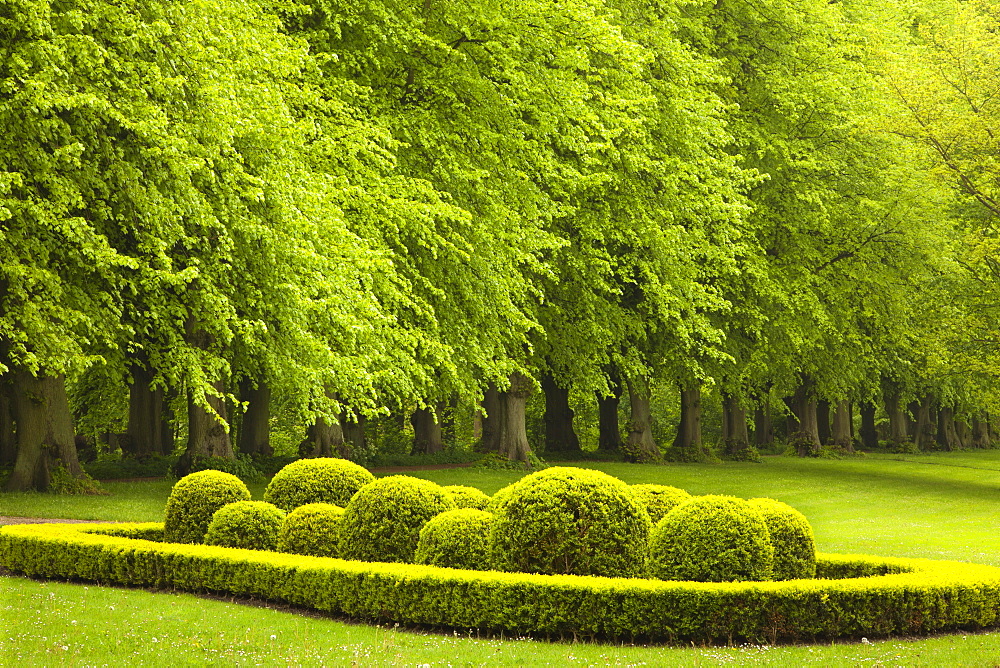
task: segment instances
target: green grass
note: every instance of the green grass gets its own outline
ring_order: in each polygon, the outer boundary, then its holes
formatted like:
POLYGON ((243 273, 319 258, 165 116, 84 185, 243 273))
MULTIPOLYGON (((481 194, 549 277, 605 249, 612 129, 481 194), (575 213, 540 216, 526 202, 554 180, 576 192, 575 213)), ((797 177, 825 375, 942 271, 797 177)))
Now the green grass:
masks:
MULTIPOLYGON (((813 645, 798 647, 691 648, 641 647, 472 638, 356 625, 283 611, 254 608, 183 595, 0 578, 0 607, 0 665, 125 665, 231 664, 346 665, 646 665, 1000 666, 1000 633, 943 636, 916 640, 895 639, 864 644, 813 645)), ((820 551, 965 560, 1000 566, 1000 451, 921 455, 876 455, 866 459, 822 460, 770 457, 762 464, 640 466, 611 463, 586 463, 631 483, 651 482, 676 485, 694 493, 725 493, 744 497, 769 496, 790 503, 811 519, 820 551)), ((38 494, 0 494, 0 514, 88 519, 161 520, 170 483, 109 483, 110 497, 55 497, 38 494)), ((518 478, 519 473, 465 468, 411 473, 444 484, 469 484, 491 493, 518 478)), ((265 486, 256 484, 250 490, 259 500, 265 486)))

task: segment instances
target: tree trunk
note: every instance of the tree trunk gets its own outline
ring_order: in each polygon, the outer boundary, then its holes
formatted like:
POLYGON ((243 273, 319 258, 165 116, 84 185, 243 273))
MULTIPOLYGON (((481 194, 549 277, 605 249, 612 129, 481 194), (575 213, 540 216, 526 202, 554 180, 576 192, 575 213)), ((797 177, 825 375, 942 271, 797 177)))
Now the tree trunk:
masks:
POLYGON ((831 441, 831 405, 829 401, 824 399, 817 400, 817 424, 818 434, 821 444, 829 444, 831 441))
POLYGON ((545 452, 581 453, 579 440, 573 426, 574 412, 569 403, 569 389, 560 386, 550 373, 545 373, 540 381, 545 397, 545 410, 544 414, 545 434, 545 452))
POLYGON ((23 369, 12 374, 11 400, 12 418, 16 424, 17 454, 14 467, 6 486, 6 491, 46 490, 49 485, 52 468, 60 464, 73 476, 80 477, 84 475, 78 460, 74 438, 75 434, 65 388, 64 376, 45 376, 39 379, 23 369))
POLYGON ((735 459, 746 459, 746 454, 750 447, 746 416, 746 411, 733 396, 722 392, 722 412, 723 451, 727 457, 735 459))
POLYGON ((917 405, 914 432, 914 441, 915 445, 918 450, 929 450, 935 442, 936 433, 935 422, 932 418, 931 410, 932 408, 932 398, 925 395, 917 405))
POLYGON ((609 395, 604 396, 598 391, 597 396, 599 419, 599 433, 598 450, 605 451, 620 451, 622 443, 619 419, 619 410, 623 389, 617 368, 611 367, 608 372, 609 395))
POLYGON ((528 377, 520 373, 515 373, 510 375, 510 386, 508 390, 500 393, 500 402, 502 406, 499 412, 499 445, 498 452, 510 460, 528 462, 528 455, 531 451, 526 432, 526 402, 533 389, 533 385, 528 377))
POLYGON ((889 431, 888 440, 897 445, 901 445, 908 440, 907 423, 906 415, 898 391, 893 389, 885 393, 885 406, 889 421, 889 431))
POLYGON ((813 398, 811 390, 812 383, 807 377, 798 388, 791 401, 796 423, 795 429, 789 440, 796 448, 799 456, 806 456, 817 453, 821 446, 818 428, 817 413, 817 401, 813 398))
POLYGON ((440 419, 442 427, 442 436, 445 447, 454 446, 457 442, 458 436, 457 429, 457 425, 460 401, 460 396, 456 393, 452 393, 447 402, 442 402, 440 412, 440 419))
POLYGON ((630 415, 629 432, 626 444, 626 459, 637 462, 658 461, 662 459, 662 455, 652 435, 652 424, 650 404, 650 394, 647 381, 643 378, 627 378, 626 382, 630 401, 630 415))
POLYGON ((864 402, 860 404, 861 422, 861 426, 859 435, 862 447, 867 450, 877 449, 878 445, 878 439, 875 422, 876 406, 870 402, 864 402))
POLYGON ((958 436, 953 415, 953 408, 941 405, 938 412, 938 431, 937 436, 939 446, 946 451, 959 450, 962 446, 958 436))
POLYGON ((6 375, 0 377, 0 466, 13 466, 17 456, 15 425, 12 413, 11 388, 6 375))
POLYGON ((342 435, 345 445, 355 449, 363 449, 367 446, 366 437, 366 419, 363 414, 357 413, 353 418, 349 417, 345 411, 341 416, 342 435))
POLYGON ((955 419, 955 427, 961 449, 972 447, 972 434, 969 425, 965 419, 955 419))
POLYGON ((837 403, 834 411, 831 443, 835 446, 843 448, 850 452, 854 452, 853 423, 851 416, 850 402, 845 400, 837 403))
POLYGON ((131 365, 130 370, 132 381, 129 387, 129 406, 128 423, 125 437, 120 444, 124 453, 136 457, 142 458, 166 453, 172 450, 172 443, 168 444, 163 443, 164 433, 164 396, 161 388, 152 388, 154 377, 152 373, 142 362, 131 365))
POLYGON ((268 383, 260 382, 254 387, 249 381, 244 381, 241 385, 241 401, 247 402, 247 407, 242 419, 239 435, 238 445, 239 451, 247 454, 266 457, 273 455, 273 450, 270 444, 270 411, 271 391, 268 383))
POLYGON ((756 407, 754 414, 754 444, 759 447, 771 445, 774 441, 774 428, 771 413, 769 395, 765 395, 763 404, 756 407))
POLYGON ((414 433, 414 442, 412 447, 411 454, 433 454, 444 450, 443 434, 440 419, 441 402, 439 402, 437 411, 431 408, 419 408, 414 411, 411 417, 411 423, 414 433))
POLYGON ((985 449, 992 447, 988 423, 988 416, 985 417, 977 413, 973 419, 972 430, 972 436, 971 447, 985 449))
MULTIPOLYGON (((208 405, 218 414, 217 416, 196 402, 189 395, 188 404, 188 438, 187 447, 182 460, 181 470, 189 469, 191 460, 197 457, 213 457, 233 459, 234 453, 227 429, 227 411, 225 397, 206 394, 208 405)), ((221 380, 213 383, 213 387, 220 396, 224 391, 224 384, 221 380)))
POLYGON ((685 461, 697 461, 703 458, 705 453, 703 446, 701 424, 701 399, 700 382, 696 382, 691 386, 681 388, 680 395, 681 416, 674 442, 672 447, 680 449, 684 454, 680 458, 685 461))
POLYGON ((502 412, 503 408, 499 392, 495 383, 490 382, 485 390, 482 405, 481 428, 482 432, 477 448, 479 452, 498 452, 500 448, 500 426, 503 422, 502 412))

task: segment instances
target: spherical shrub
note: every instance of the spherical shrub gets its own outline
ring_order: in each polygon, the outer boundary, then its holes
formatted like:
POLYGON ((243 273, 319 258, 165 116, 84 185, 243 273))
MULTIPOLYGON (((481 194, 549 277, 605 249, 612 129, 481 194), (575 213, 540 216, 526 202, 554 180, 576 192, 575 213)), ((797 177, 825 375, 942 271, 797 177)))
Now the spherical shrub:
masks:
POLYGON ((480 510, 485 510, 490 501, 490 496, 480 490, 473 487, 461 485, 450 485, 442 487, 451 497, 457 508, 472 508, 480 510))
POLYGON ((783 580, 803 578, 814 578, 816 571, 816 553, 814 535, 810 524, 804 515, 787 504, 769 498, 758 498, 749 500, 762 514, 770 532, 771 539, 775 549, 774 562, 774 580, 783 580))
POLYGON ((455 505, 448 493, 439 485, 429 481, 407 476, 398 475, 375 480, 362 487, 346 506, 341 527, 339 549, 341 558, 369 561, 412 562, 421 529, 431 518, 445 511, 454 509, 455 505))
POLYGON ((651 524, 648 514, 627 484, 602 472, 571 467, 553 467, 524 477, 500 493, 490 534, 490 563, 497 570, 553 574, 600 575, 614 577, 632 577, 642 574, 651 524))
POLYGON ((654 484, 631 485, 638 501, 643 504, 650 516, 651 521, 654 525, 676 506, 691 499, 692 495, 684 490, 670 486, 654 484))
POLYGON ((774 550, 767 525, 760 511, 747 501, 733 497, 711 495, 696 497, 674 508, 653 529, 650 541, 650 575, 667 580, 688 580, 709 582, 770 580, 773 572, 774 550))
POLYGON ((472 508, 462 508, 444 512, 429 520, 421 529, 414 557, 415 563, 471 570, 488 570, 488 543, 490 528, 493 518, 491 513, 472 508))
POLYGON ((375 479, 369 471, 350 461, 338 458, 316 458, 297 460, 282 468, 273 478, 265 490, 264 500, 288 511, 309 503, 329 503, 344 507, 358 490, 375 479))
POLYGON ((164 540, 168 542, 185 543, 201 543, 214 513, 226 504, 250 499, 251 495, 246 485, 238 478, 231 474, 213 470, 206 470, 190 474, 180 479, 173 487, 166 504, 164 535, 164 540))
POLYGON ((260 501, 240 501, 223 506, 214 513, 207 529, 204 541, 207 545, 272 551, 276 549, 278 534, 286 515, 284 511, 272 504, 260 501))
POLYGON ((300 506, 287 515, 279 532, 277 551, 313 556, 339 557, 338 548, 344 509, 336 505, 324 503, 314 503, 300 506))

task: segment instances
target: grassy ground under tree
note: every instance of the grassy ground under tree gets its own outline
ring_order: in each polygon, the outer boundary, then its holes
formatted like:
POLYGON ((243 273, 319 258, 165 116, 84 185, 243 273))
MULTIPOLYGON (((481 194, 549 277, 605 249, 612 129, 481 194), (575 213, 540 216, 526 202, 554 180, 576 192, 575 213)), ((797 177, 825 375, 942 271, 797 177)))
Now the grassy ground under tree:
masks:
MULTIPOLYGON (((449 635, 361 625, 284 610, 239 605, 185 594, 159 593, 3 577, 0 607, 0 658, 14 665, 195 665, 210 661, 222 664, 355 665, 649 665, 1000 666, 1000 633, 970 634, 791 647, 677 648, 545 642, 521 639, 479 638, 467 631, 449 635)), ((678 486, 695 493, 726 493, 744 497, 769 496, 787 502, 805 513, 814 526, 820 551, 961 560, 1000 566, 1000 450, 922 455, 880 455, 848 460, 767 458, 764 464, 666 465, 587 464, 632 483, 654 482, 678 486)), ((161 520, 170 482, 108 483, 109 497, 58 497, 32 494, 0 494, 0 515, 139 521, 161 520)), ((444 484, 469 484, 491 493, 517 478, 519 473, 476 469, 452 469, 411 473, 444 484)), ((255 498, 260 498, 264 485, 250 486, 255 498)))

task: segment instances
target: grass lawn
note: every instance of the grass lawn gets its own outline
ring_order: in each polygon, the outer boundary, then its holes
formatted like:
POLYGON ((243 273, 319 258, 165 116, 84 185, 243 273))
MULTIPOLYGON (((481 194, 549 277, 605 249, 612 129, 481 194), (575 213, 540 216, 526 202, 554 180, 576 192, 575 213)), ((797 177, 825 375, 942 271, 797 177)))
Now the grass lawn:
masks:
MULTIPOLYGON (((156 593, 5 577, 0 580, 0 665, 199 665, 208 662, 237 665, 578 665, 1000 666, 1000 633, 952 635, 913 640, 874 640, 870 643, 779 647, 703 648, 647 647, 491 639, 417 632, 352 624, 285 611, 243 606, 184 594, 156 593)), ((1000 565, 1000 450, 926 455, 881 455, 849 460, 820 460, 773 457, 760 464, 681 465, 645 466, 597 463, 586 464, 633 483, 652 482, 675 485, 696 494, 723 493, 745 497, 768 496, 787 502, 805 513, 814 526, 820 551, 950 559, 1000 565)), ((169 483, 109 483, 110 497, 55 497, 37 494, 0 494, 0 515, 120 520, 161 520, 169 483)), ((414 471, 413 475, 444 484, 469 484, 491 493, 519 477, 518 473, 472 469, 414 471)), ((263 485, 250 487, 255 499, 262 497, 263 485)))

